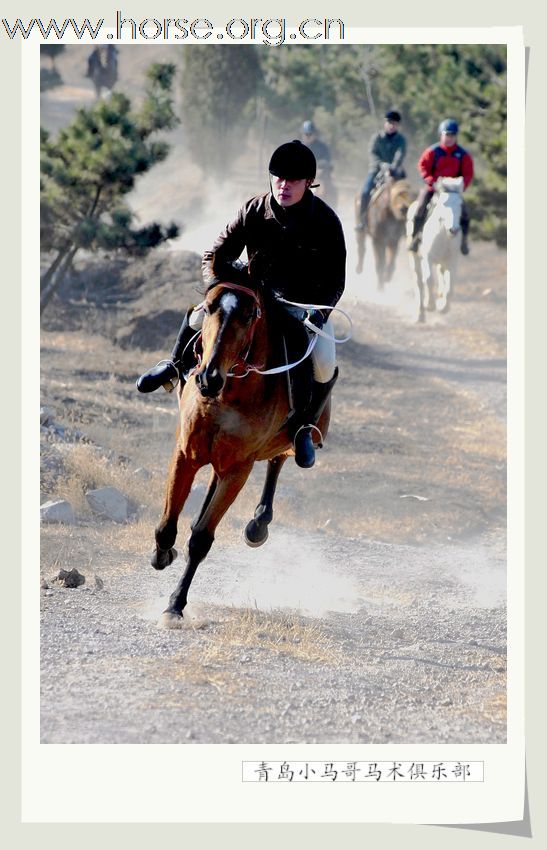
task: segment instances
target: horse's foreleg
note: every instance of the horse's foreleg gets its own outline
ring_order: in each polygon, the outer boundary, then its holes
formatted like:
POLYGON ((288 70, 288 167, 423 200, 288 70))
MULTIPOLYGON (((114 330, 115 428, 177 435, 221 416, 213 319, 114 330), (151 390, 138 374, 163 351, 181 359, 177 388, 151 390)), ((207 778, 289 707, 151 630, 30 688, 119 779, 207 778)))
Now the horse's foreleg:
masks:
POLYGON ((435 276, 433 268, 427 258, 423 257, 421 263, 422 283, 423 303, 424 309, 431 311, 435 310, 435 300, 433 292, 433 288, 435 283, 435 276))
POLYGON ((163 569, 171 563, 177 555, 176 551, 172 548, 176 540, 178 519, 189 493, 198 468, 196 464, 189 461, 182 451, 177 447, 174 453, 169 472, 163 513, 159 523, 155 530, 156 548, 152 556, 152 566, 156 569, 163 569))
POLYGON ((378 289, 381 290, 384 288, 385 276, 385 247, 384 243, 377 240, 373 240, 373 246, 375 258, 375 263, 377 278, 378 289))
POLYGON ((177 628, 181 624, 182 612, 187 603, 188 591, 198 566, 207 555, 213 543, 216 528, 224 515, 236 498, 247 480, 253 465, 253 461, 249 461, 233 469, 220 478, 207 506, 193 528, 187 543, 186 556, 186 568, 175 590, 170 597, 168 606, 162 617, 162 624, 171 628, 177 628))
POLYGON ((214 469, 213 469, 209 480, 208 489, 205 496, 198 515, 191 523, 191 529, 193 530, 203 516, 216 490, 218 484, 219 478, 214 469))
POLYGON ((398 243, 391 242, 387 244, 386 251, 386 263, 384 277, 385 281, 387 282, 391 281, 394 271, 397 252, 397 247, 398 243))
POLYGON ((444 313, 448 312, 450 306, 450 302, 452 283, 451 270, 445 267, 439 270, 439 291, 436 303, 436 308, 439 312, 444 313))
POLYGON ((417 322, 425 322, 425 320, 423 289, 423 283, 421 271, 421 261, 416 252, 408 251, 408 255, 411 275, 415 288, 414 295, 414 300, 416 304, 416 311, 415 316, 417 322))
POLYGON ((279 455, 268 461, 267 473, 260 501, 255 510, 254 517, 247 525, 244 531, 244 538, 246 543, 252 547, 257 547, 263 544, 266 540, 268 536, 268 526, 273 518, 273 502, 279 476, 280 472, 287 457, 286 455, 279 455))

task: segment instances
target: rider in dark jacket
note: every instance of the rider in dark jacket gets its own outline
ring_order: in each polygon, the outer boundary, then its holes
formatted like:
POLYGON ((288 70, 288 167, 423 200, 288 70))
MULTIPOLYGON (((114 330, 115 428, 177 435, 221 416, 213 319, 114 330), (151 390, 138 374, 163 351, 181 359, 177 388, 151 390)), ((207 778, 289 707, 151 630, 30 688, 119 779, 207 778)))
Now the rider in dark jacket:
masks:
MULTIPOLYGON (((242 282, 242 270, 237 268, 237 260, 246 247, 249 264, 245 271, 246 279, 261 287, 267 296, 280 295, 289 301, 333 307, 344 291, 346 250, 342 226, 335 212, 309 190, 317 169, 314 154, 298 140, 279 146, 272 155, 269 167, 271 188, 269 192, 255 197, 242 206, 234 219, 221 233, 210 250, 203 253, 202 274, 207 288, 224 281, 242 282)), ((312 355, 313 382, 295 397, 294 432, 297 465, 306 467, 314 465, 314 450, 311 433, 323 409, 337 376, 332 328, 328 319, 329 309, 312 313, 312 321, 330 335, 331 339, 319 336, 312 355)), ((181 360, 183 351, 203 318, 190 310, 181 327, 170 361, 163 361, 138 379, 137 386, 141 392, 150 392, 181 377, 181 360)))
POLYGON ((302 124, 302 141, 311 149, 315 156, 318 167, 332 167, 331 156, 330 150, 327 144, 320 138, 315 124, 311 121, 307 120, 302 124))
POLYGON ((369 146, 369 170, 361 194, 360 221, 356 229, 363 230, 366 225, 366 214, 377 175, 383 163, 387 164, 393 177, 397 179, 403 178, 405 174, 402 166, 406 151, 406 139, 399 131, 401 116, 399 112, 395 110, 386 111, 383 131, 372 137, 369 146))

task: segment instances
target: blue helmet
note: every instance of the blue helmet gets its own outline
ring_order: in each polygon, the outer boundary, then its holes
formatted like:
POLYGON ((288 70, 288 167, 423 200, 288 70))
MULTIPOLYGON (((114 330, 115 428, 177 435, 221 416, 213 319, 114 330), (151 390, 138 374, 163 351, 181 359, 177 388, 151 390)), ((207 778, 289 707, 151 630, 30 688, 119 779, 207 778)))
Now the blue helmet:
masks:
POLYGON ((316 128, 313 122, 308 120, 303 123, 302 128, 302 132, 306 135, 312 135, 316 133, 316 128))
POLYGON ((459 128, 457 121, 454 119, 444 119, 440 124, 438 130, 439 134, 446 133, 454 134, 458 134, 459 128))

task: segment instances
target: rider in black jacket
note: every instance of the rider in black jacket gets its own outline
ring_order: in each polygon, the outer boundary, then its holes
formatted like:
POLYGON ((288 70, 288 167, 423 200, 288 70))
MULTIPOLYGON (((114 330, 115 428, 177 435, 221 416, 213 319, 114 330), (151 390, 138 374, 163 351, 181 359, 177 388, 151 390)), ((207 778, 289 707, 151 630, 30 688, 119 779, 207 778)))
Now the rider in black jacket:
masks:
MULTIPOLYGON (((270 192, 253 198, 242 206, 234 219, 221 233, 210 250, 204 253, 202 267, 203 278, 207 288, 225 281, 243 282, 236 262, 246 247, 249 264, 244 278, 261 287, 266 295, 275 293, 290 301, 334 307, 344 291, 346 250, 342 226, 335 212, 310 190, 316 171, 314 154, 298 140, 277 147, 270 160, 270 192)), ((314 465, 314 450, 311 434, 337 377, 332 327, 327 318, 331 310, 313 311, 312 320, 332 338, 319 336, 312 355, 313 373, 311 387, 300 388, 295 399, 294 432, 297 464, 305 467, 314 465)), ((162 362, 139 378, 136 385, 141 392, 151 392, 163 385, 175 384, 181 377, 181 356, 188 342, 203 321, 198 311, 189 311, 181 328, 170 360, 162 362)), ((301 318, 306 315, 297 308, 288 307, 289 312, 301 318)))

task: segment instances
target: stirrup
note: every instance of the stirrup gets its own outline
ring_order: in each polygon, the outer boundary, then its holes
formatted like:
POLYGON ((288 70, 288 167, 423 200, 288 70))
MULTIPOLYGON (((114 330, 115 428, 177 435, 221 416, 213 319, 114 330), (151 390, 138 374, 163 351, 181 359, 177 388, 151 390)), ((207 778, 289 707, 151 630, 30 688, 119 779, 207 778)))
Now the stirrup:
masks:
POLYGON ((295 449, 295 460, 298 466, 302 468, 311 468, 315 462, 315 447, 311 435, 312 430, 316 430, 319 435, 320 441, 317 448, 322 448, 323 444, 323 436, 319 428, 312 424, 306 424, 300 426, 296 432, 293 440, 293 444, 295 449), (299 453, 297 445, 298 436, 302 431, 306 432, 305 437, 309 437, 309 441, 308 445, 302 445, 299 453))

